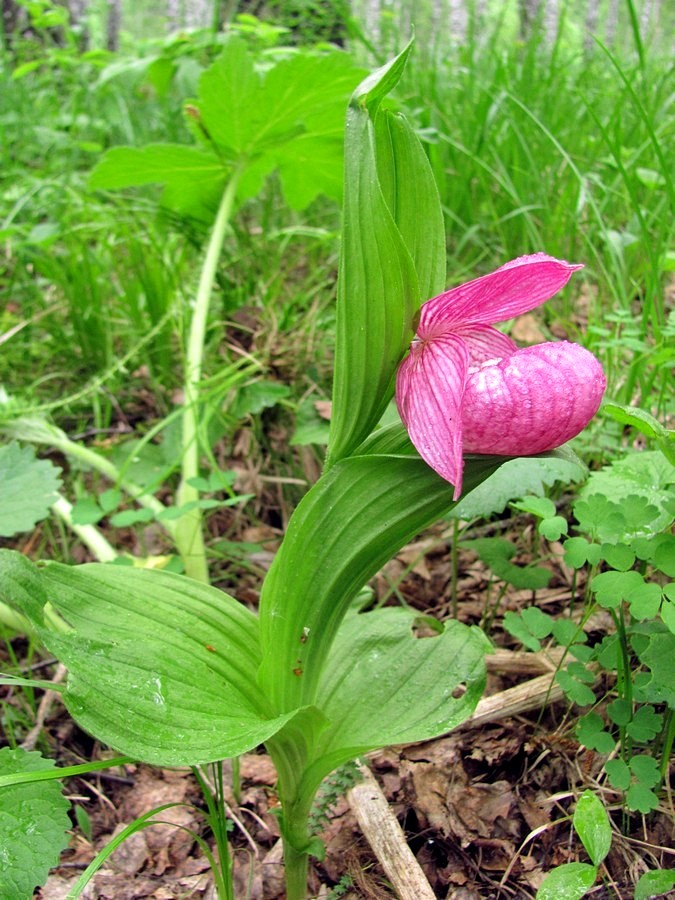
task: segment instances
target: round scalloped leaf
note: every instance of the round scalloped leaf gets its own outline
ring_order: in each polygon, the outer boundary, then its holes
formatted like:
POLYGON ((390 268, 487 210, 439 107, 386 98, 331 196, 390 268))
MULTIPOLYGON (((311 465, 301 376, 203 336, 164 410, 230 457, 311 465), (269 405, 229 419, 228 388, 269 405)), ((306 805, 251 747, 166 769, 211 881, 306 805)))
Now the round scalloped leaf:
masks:
POLYGON ((587 469, 569 448, 560 448, 540 456, 525 457, 508 460, 491 476, 480 485, 464 495, 448 515, 453 518, 469 520, 478 516, 485 516, 502 512, 510 501, 529 495, 540 497, 546 493, 546 488, 556 482, 575 483, 584 479, 587 469))
POLYGON ((0 448, 0 482, 2 489, 0 496, 0 536, 9 537, 15 534, 31 530, 35 524, 47 516, 51 505, 57 498, 60 485, 60 471, 49 461, 36 459, 33 447, 21 447, 17 442, 12 442, 0 448))
MULTIPOLYGON (((53 779, 15 784, 0 788, 0 896, 5 900, 30 900, 36 887, 43 885, 51 868, 58 864, 61 852, 68 844, 68 829, 72 826, 67 813, 70 804, 62 794, 60 781, 53 779)), ((37 752, 26 752, 19 748, 13 749, 7 747, 0 750, 0 774, 5 775, 37 772, 54 768, 54 762, 44 758, 37 752)))
POLYGON ((673 516, 673 499, 672 486, 675 481, 675 467, 658 450, 632 453, 591 474, 579 493, 580 500, 586 500, 593 495, 601 495, 620 505, 626 524, 623 537, 636 537, 661 531, 671 523, 673 516))

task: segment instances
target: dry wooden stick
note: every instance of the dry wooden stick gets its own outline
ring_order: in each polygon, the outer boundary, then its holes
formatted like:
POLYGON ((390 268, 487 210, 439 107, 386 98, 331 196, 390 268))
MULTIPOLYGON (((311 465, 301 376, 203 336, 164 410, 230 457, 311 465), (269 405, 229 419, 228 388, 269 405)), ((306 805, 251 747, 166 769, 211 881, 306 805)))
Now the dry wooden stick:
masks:
POLYGON ((365 764, 358 767, 364 779, 350 789, 347 796, 351 807, 358 821, 362 832, 368 841, 400 900, 435 900, 435 894, 422 870, 406 842, 404 834, 379 785, 365 764))
MULTIPOLYGON (((60 699, 60 692, 51 690, 46 690, 39 704, 36 719, 36 724, 30 729, 21 745, 22 749, 29 751, 34 749, 38 738, 44 726, 44 723, 51 710, 53 703, 60 699)), ((67 670, 63 664, 58 664, 52 682, 54 684, 58 684, 62 682, 66 674, 67 670)))

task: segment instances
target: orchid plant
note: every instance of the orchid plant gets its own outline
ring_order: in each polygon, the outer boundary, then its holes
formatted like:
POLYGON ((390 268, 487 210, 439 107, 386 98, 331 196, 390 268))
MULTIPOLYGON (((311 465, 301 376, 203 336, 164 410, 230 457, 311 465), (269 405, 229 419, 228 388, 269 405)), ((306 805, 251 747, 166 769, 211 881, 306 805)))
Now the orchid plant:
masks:
POLYGON ((547 344, 521 351, 491 324, 537 306, 565 285, 576 267, 539 254, 516 260, 496 272, 445 293, 445 245, 440 201, 424 151, 407 120, 382 105, 401 73, 410 47, 356 89, 347 112, 343 241, 338 286, 337 337, 331 434, 324 472, 293 513, 283 543, 264 582, 257 614, 210 585, 169 572, 96 564, 71 567, 54 563, 35 565, 16 552, 0 551, 1 597, 28 617, 47 648, 69 668, 63 700, 80 726, 133 759, 164 766, 202 766, 265 745, 276 766, 288 899, 306 896, 309 854, 322 851, 307 822, 319 783, 337 767, 363 753, 386 745, 426 740, 450 730, 471 714, 484 688, 486 639, 480 630, 449 620, 435 638, 419 639, 415 634, 416 613, 400 607, 364 612, 354 603, 359 590, 396 551, 495 471, 508 455, 546 451, 580 431, 597 409, 605 382, 598 364, 585 350, 570 344, 547 344), (395 392, 404 426, 377 427, 395 392), (437 295, 421 307, 416 337, 405 359, 422 299, 437 295))

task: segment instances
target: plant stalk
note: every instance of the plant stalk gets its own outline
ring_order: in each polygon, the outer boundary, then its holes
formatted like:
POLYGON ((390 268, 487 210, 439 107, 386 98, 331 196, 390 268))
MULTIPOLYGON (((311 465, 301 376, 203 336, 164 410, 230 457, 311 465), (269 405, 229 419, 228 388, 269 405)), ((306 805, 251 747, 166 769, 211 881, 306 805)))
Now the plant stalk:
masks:
MULTIPOLYGON (((198 502, 198 490, 188 482, 199 476, 199 390, 202 372, 208 314, 215 276, 224 238, 229 224, 242 167, 236 168, 225 186, 209 240, 200 276, 196 298, 189 331, 185 365, 181 479, 176 499, 177 507, 198 502)), ((198 506, 187 511, 176 521, 174 538, 188 576, 204 583, 209 582, 206 552, 202 527, 202 513, 198 506)))
POLYGON ((305 719, 301 715, 266 742, 266 748, 274 763, 278 777, 277 787, 281 810, 280 827, 283 845, 284 871, 287 900, 305 900, 307 893, 307 885, 311 839, 309 827, 309 816, 318 785, 307 777, 315 735, 311 715, 305 719))
MULTIPOLYGON (((87 467, 98 472, 123 490, 140 505, 158 515, 166 509, 163 503, 155 497, 145 492, 142 487, 124 478, 117 467, 105 457, 83 445, 71 440, 62 434, 55 434, 50 437, 49 443, 69 456, 81 462, 87 467)), ((169 520, 158 520, 158 522, 173 539, 175 530, 175 523, 169 520)), ((80 533, 61 512, 66 508, 62 506, 62 510, 54 507, 54 511, 58 514, 82 537, 80 533)), ((101 561, 108 561, 101 558, 95 550, 89 546, 101 561)))
POLYGON ((120 555, 95 526, 74 524, 72 520, 72 505, 64 497, 60 496, 51 506, 52 510, 80 539, 96 558, 100 562, 105 563, 114 561, 120 555))
POLYGON ((304 900, 307 896, 307 885, 309 865, 309 857, 307 853, 297 851, 288 841, 284 841, 284 849, 283 854, 284 862, 286 894, 287 900, 304 900))

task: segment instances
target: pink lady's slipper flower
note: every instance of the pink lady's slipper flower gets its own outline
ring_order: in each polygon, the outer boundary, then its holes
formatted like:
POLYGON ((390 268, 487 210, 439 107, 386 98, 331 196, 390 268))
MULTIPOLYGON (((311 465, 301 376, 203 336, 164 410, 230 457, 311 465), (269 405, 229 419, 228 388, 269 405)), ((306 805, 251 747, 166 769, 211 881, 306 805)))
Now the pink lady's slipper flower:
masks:
POLYGON ((494 272, 454 288, 422 304, 419 325, 409 353, 397 370, 396 396, 399 413, 419 454, 439 475, 455 486, 454 499, 462 492, 463 452, 517 456, 537 454, 558 447, 581 432, 598 409, 607 383, 600 364, 592 354, 574 342, 548 342, 519 350, 511 339, 491 325, 527 312, 546 301, 564 286, 575 271, 582 268, 538 252, 509 262, 494 272))

